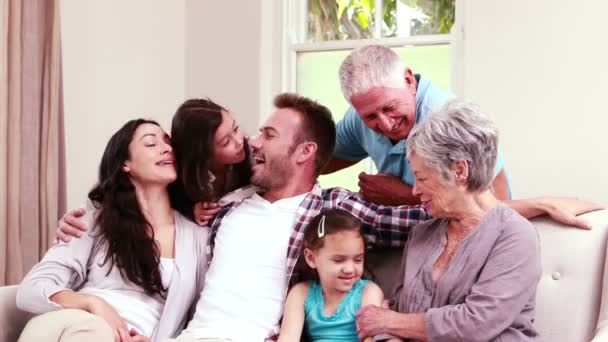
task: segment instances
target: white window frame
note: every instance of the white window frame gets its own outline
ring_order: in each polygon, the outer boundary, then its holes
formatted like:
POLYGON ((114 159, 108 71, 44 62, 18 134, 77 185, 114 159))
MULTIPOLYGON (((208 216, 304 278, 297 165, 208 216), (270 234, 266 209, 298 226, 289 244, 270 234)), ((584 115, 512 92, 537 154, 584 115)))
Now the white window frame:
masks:
MULTIPOLYGON (((288 0, 283 7, 283 48, 281 73, 282 77, 281 83, 283 91, 295 92, 297 88, 297 57, 299 53, 322 51, 349 50, 371 44, 377 44, 389 47, 393 47, 441 45, 450 44, 453 49, 452 68, 451 75, 453 92, 460 93, 460 76, 463 72, 457 67, 463 63, 457 64, 453 61, 461 61, 459 49, 454 47, 461 45, 464 34, 463 28, 459 25, 463 12, 459 5, 461 1, 456 0, 456 15, 457 21, 453 24, 452 34, 424 35, 405 37, 381 38, 381 26, 376 25, 373 39, 367 39, 331 41, 304 43, 307 27, 306 17, 308 0, 288 0)), ((375 22, 381 22, 383 13, 376 11, 375 22)), ((382 0, 375 0, 375 8, 382 8, 382 0)))
MULTIPOLYGON (((381 25, 374 26, 374 39, 367 39, 331 41, 304 43, 307 29, 307 0, 287 0, 284 4, 282 11, 283 31, 281 71, 281 91, 297 92, 297 58, 300 53, 343 50, 352 50, 372 43, 394 48, 393 47, 442 45, 449 44, 452 48, 452 60, 451 77, 452 91, 456 94, 462 94, 462 76, 464 72, 462 68, 462 46, 464 38, 464 28, 460 26, 463 11, 460 0, 456 0, 455 7, 455 14, 456 20, 453 25, 452 34, 422 35, 403 37, 381 38, 381 25)), ((375 173, 375 166, 370 158, 366 158, 366 172, 375 173)), ((375 23, 382 22, 382 11, 375 11, 375 23)), ((382 0, 375 0, 375 8, 382 8, 382 0)))

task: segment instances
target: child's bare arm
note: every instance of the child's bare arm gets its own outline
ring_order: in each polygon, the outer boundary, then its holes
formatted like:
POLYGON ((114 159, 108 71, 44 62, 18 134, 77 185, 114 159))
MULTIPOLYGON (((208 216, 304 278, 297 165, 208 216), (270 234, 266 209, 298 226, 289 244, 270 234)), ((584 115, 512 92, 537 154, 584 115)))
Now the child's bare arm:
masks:
MULTIPOLYGON (((369 305, 383 306, 384 297, 383 293, 379 286, 371 282, 366 285, 364 289, 361 300, 361 307, 369 305)), ((386 342, 402 342, 403 340, 399 338, 393 338, 389 335, 386 335, 386 339, 382 338, 381 337, 381 341, 386 342)), ((369 336, 364 339, 363 338, 363 342, 374 342, 374 337, 369 336)))
MULTIPOLYGON (((364 288, 361 300, 361 307, 365 306, 370 305, 382 306, 382 303, 384 299, 383 293, 379 286, 374 283, 370 282, 364 288)), ((362 342, 373 342, 373 336, 369 336, 364 338, 362 342)))
POLYGON ((295 285, 288 294, 285 306, 283 318, 279 335, 278 342, 299 342, 300 340, 304 324, 305 317, 304 310, 304 305, 308 292, 309 286, 310 286, 309 282, 304 282, 295 285))

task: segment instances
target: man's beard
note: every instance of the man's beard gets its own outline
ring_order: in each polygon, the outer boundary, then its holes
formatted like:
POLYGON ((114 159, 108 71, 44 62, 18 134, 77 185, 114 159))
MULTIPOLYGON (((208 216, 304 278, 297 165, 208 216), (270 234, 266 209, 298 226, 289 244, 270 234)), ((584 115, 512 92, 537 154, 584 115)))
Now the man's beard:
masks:
POLYGON ((262 173, 258 178, 254 173, 251 178, 252 184, 261 188, 267 191, 284 186, 287 183, 294 173, 292 167, 288 164, 287 155, 275 158, 266 161, 262 173))

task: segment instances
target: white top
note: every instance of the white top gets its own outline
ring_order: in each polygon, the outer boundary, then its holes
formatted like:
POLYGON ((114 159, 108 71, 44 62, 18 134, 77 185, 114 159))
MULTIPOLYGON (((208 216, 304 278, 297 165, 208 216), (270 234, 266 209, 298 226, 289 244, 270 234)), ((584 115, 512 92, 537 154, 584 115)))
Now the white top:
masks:
POLYGON ((197 338, 223 338, 235 341, 263 341, 282 316, 285 295, 287 290, 286 271, 286 254, 297 211, 306 194, 270 203, 257 194, 244 201, 224 218, 215 238, 214 256, 205 278, 205 285, 198 303, 196 313, 183 334, 197 338))
POLYGON ((34 266, 22 282, 16 298, 17 306, 22 310, 38 314, 60 309, 61 307, 49 299, 53 294, 68 289, 81 292, 94 293, 108 301, 131 326, 147 335, 154 342, 164 341, 175 336, 181 332, 188 318, 189 311, 201 291, 207 263, 206 248, 208 229, 198 226, 175 211, 175 259, 161 259, 163 283, 169 289, 166 301, 161 302, 146 296, 141 288, 123 278, 117 266, 110 269, 110 262, 104 263, 106 259, 106 248, 95 247, 101 237, 94 223, 96 210, 88 210, 81 220, 92 228, 79 239, 73 239, 67 243, 59 243, 50 248, 41 262, 34 266), (163 309, 158 311, 159 306, 163 309))
MULTIPOLYGON (((134 289, 128 293, 117 291, 110 289, 104 289, 92 287, 85 287, 78 292, 94 295, 100 297, 113 307, 117 312, 125 321, 129 329, 133 328, 142 335, 151 337, 160 320, 161 314, 165 304, 165 300, 159 296, 152 297, 148 295, 141 289, 134 289)), ((168 289, 171 282, 171 278, 175 267, 174 259, 166 258, 161 258, 161 275, 164 287, 168 289)))

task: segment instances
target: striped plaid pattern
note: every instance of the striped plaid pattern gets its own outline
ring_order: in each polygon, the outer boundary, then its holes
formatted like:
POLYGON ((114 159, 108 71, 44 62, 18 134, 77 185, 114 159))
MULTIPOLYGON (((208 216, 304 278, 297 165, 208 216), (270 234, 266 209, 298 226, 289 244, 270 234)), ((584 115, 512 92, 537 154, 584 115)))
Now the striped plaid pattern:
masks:
MULTIPOLYGON (((290 286, 297 283, 299 276, 293 272, 302 250, 304 231, 310 221, 324 209, 340 209, 348 212, 362 221, 364 233, 368 242, 372 245, 379 247, 401 247, 405 245, 410 228, 430 218, 427 212, 422 206, 407 206, 391 207, 374 204, 363 200, 358 194, 341 188, 335 188, 322 190, 317 182, 312 190, 304 199, 298 209, 296 221, 293 226, 287 251, 287 267, 286 280, 290 286)), ((224 217, 239 206, 242 201, 251 196, 260 189, 253 186, 248 186, 237 190, 229 195, 233 201, 225 206, 216 216, 212 223, 207 248, 208 261, 211 262, 215 243, 215 237, 224 217)), ((267 341, 272 341, 276 340, 279 330, 278 324, 271 332, 267 341)))

